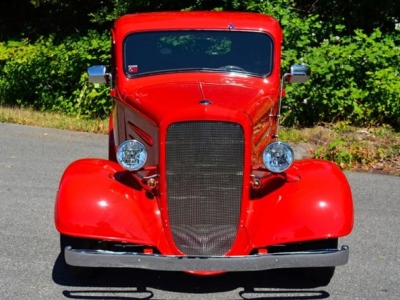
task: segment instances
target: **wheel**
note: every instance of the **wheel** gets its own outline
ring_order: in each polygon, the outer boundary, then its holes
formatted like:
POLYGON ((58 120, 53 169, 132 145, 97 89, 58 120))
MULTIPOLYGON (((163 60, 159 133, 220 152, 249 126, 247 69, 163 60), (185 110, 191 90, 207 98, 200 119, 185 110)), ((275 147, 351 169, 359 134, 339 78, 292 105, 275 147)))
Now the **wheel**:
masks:
MULTIPOLYGON (((300 268, 296 270, 298 278, 304 280, 311 285, 324 286, 329 284, 333 276, 335 271, 335 267, 316 267, 312 268, 300 268)), ((321 240, 306 242, 301 245, 301 250, 304 251, 310 250, 331 249, 337 249, 338 245, 338 240, 336 237, 335 239, 321 240)))
MULTIPOLYGON (((308 267, 305 268, 280 269, 278 273, 283 277, 283 281, 290 283, 290 285, 294 285, 297 287, 306 288, 324 286, 328 285, 330 281, 334 274, 335 267, 308 267)), ((336 239, 320 240, 299 243, 295 243, 286 245, 285 250, 280 247, 272 249, 270 249, 270 253, 277 252, 292 252, 313 250, 328 249, 337 249, 338 241, 337 237, 336 239)))
POLYGON ((82 267, 72 266, 67 264, 65 258, 65 247, 70 246, 74 249, 89 249, 93 248, 97 241, 93 240, 73 237, 60 234, 60 245, 61 251, 62 261, 67 271, 71 276, 81 278, 89 278, 93 276, 98 273, 98 268, 82 267))
POLYGON ((329 284, 333 276, 335 271, 335 267, 322 267, 318 268, 305 268, 302 273, 306 281, 311 284, 315 284, 319 286, 325 286, 329 284))

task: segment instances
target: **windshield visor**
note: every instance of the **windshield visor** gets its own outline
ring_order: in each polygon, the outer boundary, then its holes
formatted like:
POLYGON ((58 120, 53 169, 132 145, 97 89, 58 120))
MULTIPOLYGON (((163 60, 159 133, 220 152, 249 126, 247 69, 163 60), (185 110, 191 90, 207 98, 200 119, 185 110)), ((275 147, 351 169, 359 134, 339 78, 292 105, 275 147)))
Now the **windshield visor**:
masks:
POLYGON ((230 72, 238 72, 256 76, 268 76, 272 73, 273 50, 273 41, 269 35, 261 32, 229 31, 191 30, 193 31, 164 31, 135 33, 127 36, 124 42, 124 72, 129 77, 133 77, 161 73, 195 71, 230 72))

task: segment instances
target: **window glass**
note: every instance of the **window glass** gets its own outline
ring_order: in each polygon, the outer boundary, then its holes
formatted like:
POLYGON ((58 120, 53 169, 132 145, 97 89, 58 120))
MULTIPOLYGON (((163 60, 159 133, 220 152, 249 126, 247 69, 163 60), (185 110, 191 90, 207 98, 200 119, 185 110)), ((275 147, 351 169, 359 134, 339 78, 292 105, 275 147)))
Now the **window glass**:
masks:
POLYGON ((268 76, 272 70, 272 52, 273 45, 271 37, 265 33, 238 31, 209 31, 200 30, 196 31, 164 31, 135 33, 128 36, 124 43, 124 64, 125 73, 130 77, 168 72, 192 71, 239 72, 259 76, 268 76))

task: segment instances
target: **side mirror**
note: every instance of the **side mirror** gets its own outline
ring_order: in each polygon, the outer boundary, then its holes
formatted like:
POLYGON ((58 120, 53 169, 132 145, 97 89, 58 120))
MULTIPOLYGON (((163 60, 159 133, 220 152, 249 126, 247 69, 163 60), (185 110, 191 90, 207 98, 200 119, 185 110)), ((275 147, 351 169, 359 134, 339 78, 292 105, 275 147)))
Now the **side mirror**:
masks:
POLYGON ((309 78, 311 73, 310 67, 306 65, 292 65, 290 69, 290 73, 285 74, 286 81, 292 83, 302 83, 306 82, 309 78))
POLYGON ((108 83, 107 76, 110 76, 110 74, 106 73, 106 66, 102 65, 95 65, 97 66, 93 66, 89 67, 87 71, 89 76, 89 82, 94 83, 108 83))

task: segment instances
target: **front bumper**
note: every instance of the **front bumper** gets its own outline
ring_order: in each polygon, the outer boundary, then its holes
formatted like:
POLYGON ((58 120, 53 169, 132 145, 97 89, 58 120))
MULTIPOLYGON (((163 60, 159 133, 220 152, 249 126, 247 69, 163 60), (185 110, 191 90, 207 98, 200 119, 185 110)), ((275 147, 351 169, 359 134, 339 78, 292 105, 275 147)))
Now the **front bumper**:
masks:
POLYGON ((115 252, 100 250, 72 249, 71 247, 65 247, 65 257, 66 263, 73 266, 86 267, 134 268, 142 269, 170 271, 256 271, 272 269, 314 267, 327 267, 343 265, 347 263, 349 256, 349 246, 342 246, 341 249, 329 249, 284 253, 262 254, 262 255, 203 257, 177 256, 149 255, 140 253, 128 252, 115 252))

